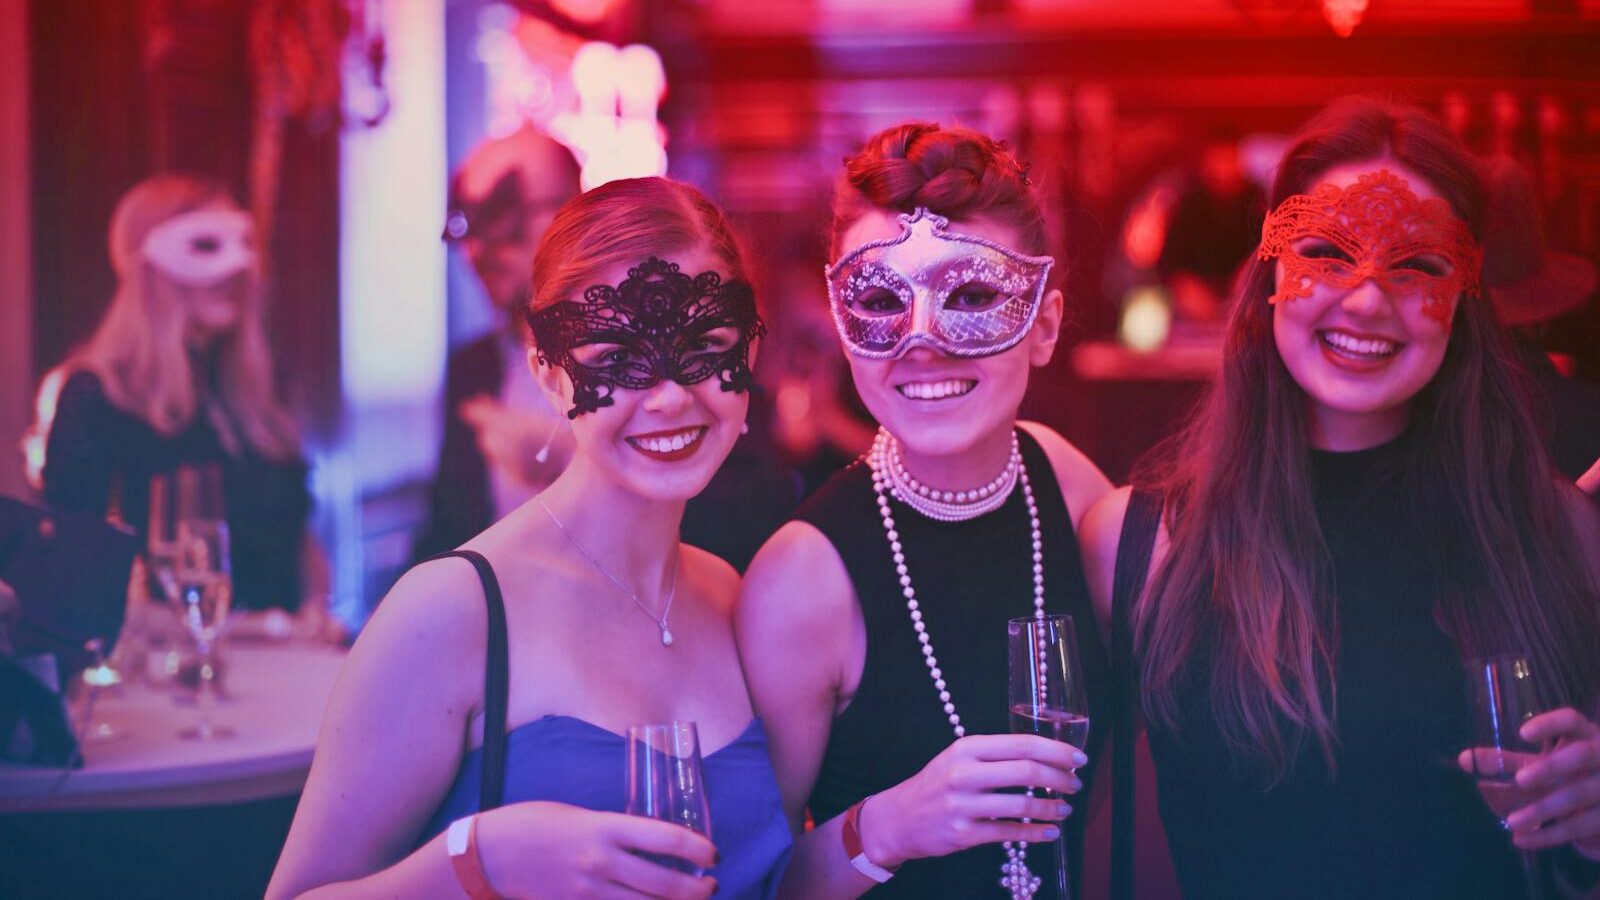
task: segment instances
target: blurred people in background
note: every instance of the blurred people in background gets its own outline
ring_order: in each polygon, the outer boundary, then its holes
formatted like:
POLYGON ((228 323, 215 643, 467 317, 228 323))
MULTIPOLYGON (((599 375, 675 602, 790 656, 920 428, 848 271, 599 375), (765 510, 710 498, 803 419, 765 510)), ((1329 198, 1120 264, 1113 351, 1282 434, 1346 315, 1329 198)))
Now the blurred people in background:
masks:
POLYGON ((1574 479, 1600 459, 1600 386, 1560 371, 1547 350, 1552 321, 1593 305, 1597 278, 1596 265, 1580 256, 1551 250, 1546 246, 1533 181, 1522 167, 1509 157, 1496 157, 1488 161, 1489 202, 1483 240, 1483 277, 1499 321, 1510 329, 1513 348, 1531 376, 1533 411, 1547 434, 1548 448, 1559 471, 1574 479))
POLYGON ((235 607, 248 609, 283 607, 322 619, 327 608, 328 574, 324 555, 306 530, 311 501, 296 422, 276 396, 273 365, 265 334, 253 221, 220 183, 200 177, 170 174, 148 178, 123 195, 112 218, 108 245, 119 284, 107 312, 90 339, 43 379, 38 401, 38 417, 27 440, 30 470, 46 501, 58 506, 114 516, 141 533, 146 527, 150 477, 189 463, 221 463, 224 475, 226 512, 231 534, 235 607))
POLYGON ((309 779, 267 896, 580 897, 771 898, 792 846, 768 756, 764 722, 753 715, 731 626, 739 576, 726 562, 679 540, 685 501, 703 490, 741 437, 749 405, 753 355, 764 328, 737 241, 725 216, 699 190, 658 177, 611 181, 570 202, 556 217, 532 267, 533 295, 526 312, 534 343, 523 359, 552 405, 571 416, 577 452, 550 487, 467 541, 458 559, 423 562, 400 579, 357 641, 329 703, 309 779), (626 814, 630 725, 673 721, 698 723, 711 825, 709 838, 669 821, 626 814), (687 860, 709 877, 668 868, 662 856, 687 860))
MULTIPOLYGON (((514 309, 527 298, 534 253, 557 208, 579 192, 579 168, 567 148, 527 126, 509 137, 487 141, 473 152, 455 178, 444 237, 462 246, 501 319, 500 327, 450 353, 444 402, 445 428, 426 524, 412 551, 416 561, 453 548, 531 498, 559 475, 572 457, 573 441, 567 417, 553 408, 526 372, 524 324, 515 320, 514 309)), ((799 489, 766 442, 764 405, 757 399, 750 418, 756 425, 682 518, 686 541, 717 554, 742 570, 764 539, 774 531, 798 501, 799 489)))
POLYGON ((1179 199, 1170 217, 1158 267, 1171 292, 1177 321, 1215 323, 1221 321, 1232 278, 1256 244, 1264 211, 1261 190, 1245 176, 1235 135, 1214 132, 1206 140, 1196 167, 1194 184, 1179 199))
POLYGON ((513 309, 526 298, 535 250, 558 208, 579 192, 579 168, 567 148, 529 126, 505 138, 488 140, 473 151, 453 180, 444 238, 462 247, 499 318, 496 329, 450 352, 445 386, 443 438, 425 524, 412 553, 419 560, 453 548, 533 496, 559 474, 572 454, 572 439, 566 418, 552 407, 526 373, 524 325, 514 320, 513 309))
MULTIPOLYGON (((836 329, 824 305, 816 302, 795 303, 786 324, 784 343, 773 347, 773 353, 782 357, 774 367, 778 372, 774 392, 773 438, 799 475, 806 496, 869 449, 876 427, 856 392, 838 340, 836 329)), ((801 297, 815 292, 815 265, 804 268, 804 284, 794 284, 790 292, 801 297)))

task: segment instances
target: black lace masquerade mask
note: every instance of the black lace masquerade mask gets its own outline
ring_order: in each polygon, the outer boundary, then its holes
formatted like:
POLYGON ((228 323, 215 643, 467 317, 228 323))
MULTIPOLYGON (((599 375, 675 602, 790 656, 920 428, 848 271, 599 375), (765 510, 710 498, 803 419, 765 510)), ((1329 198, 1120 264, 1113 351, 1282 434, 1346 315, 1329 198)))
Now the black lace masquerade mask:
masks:
POLYGON ((716 271, 706 271, 692 277, 680 272, 677 264, 653 257, 628 270, 628 277, 617 286, 595 285, 585 289, 582 301, 564 301, 526 314, 540 362, 563 367, 575 386, 570 418, 611 405, 617 389, 644 390, 667 378, 687 386, 718 376, 723 391, 745 392, 754 384, 749 364, 749 344, 766 333, 749 283, 739 279, 724 282, 716 271), (594 344, 616 345, 589 362, 579 362, 572 353, 576 348, 594 344), (731 347, 708 337, 714 331, 732 327, 738 334, 731 347))

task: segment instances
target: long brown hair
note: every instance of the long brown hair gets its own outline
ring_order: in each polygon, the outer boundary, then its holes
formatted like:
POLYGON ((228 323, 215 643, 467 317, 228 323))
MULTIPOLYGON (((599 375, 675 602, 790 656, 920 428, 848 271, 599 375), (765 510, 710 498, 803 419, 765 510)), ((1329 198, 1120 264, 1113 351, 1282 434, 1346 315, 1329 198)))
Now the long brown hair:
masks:
POLYGON ((90 338, 42 381, 38 418, 27 441, 37 443, 37 452, 30 452, 30 469, 42 466, 55 394, 70 373, 87 370, 98 376, 111 403, 143 420, 159 433, 172 435, 187 427, 197 414, 207 414, 228 452, 252 451, 268 459, 285 460, 299 454, 299 434, 292 417, 276 397, 273 366, 262 319, 259 273, 255 273, 235 326, 217 337, 214 352, 214 402, 206 402, 185 342, 186 316, 169 291, 155 289, 150 280, 164 277, 147 265, 141 248, 151 229, 178 215, 217 204, 238 207, 225 186, 213 180, 192 175, 164 174, 146 179, 126 192, 114 211, 108 238, 110 257, 119 282, 107 313, 90 338))
MULTIPOLYGON (((1176 728, 1180 689, 1191 683, 1208 690, 1214 718, 1237 763, 1274 781, 1285 775, 1308 737, 1331 767, 1336 757, 1334 666, 1338 643, 1329 557, 1313 504, 1305 395, 1282 362, 1273 335, 1274 266, 1253 258, 1239 280, 1227 327, 1221 372, 1198 416, 1138 480, 1164 491, 1172 547, 1133 616, 1147 716, 1176 728)), ((1459 302, 1441 369, 1412 402, 1410 450, 1403 477, 1409 504, 1429 517, 1429 558, 1441 581, 1435 617, 1466 658, 1518 649, 1542 661, 1537 673, 1546 703, 1588 703, 1600 681, 1598 594, 1586 571, 1567 506, 1522 396, 1521 377, 1486 302, 1459 302)), ((1337 164, 1389 156, 1428 180, 1476 235, 1482 231, 1484 192, 1477 162, 1435 119, 1419 109, 1363 98, 1337 101, 1307 124, 1288 151, 1278 172, 1270 204, 1310 189, 1321 174, 1337 164)))

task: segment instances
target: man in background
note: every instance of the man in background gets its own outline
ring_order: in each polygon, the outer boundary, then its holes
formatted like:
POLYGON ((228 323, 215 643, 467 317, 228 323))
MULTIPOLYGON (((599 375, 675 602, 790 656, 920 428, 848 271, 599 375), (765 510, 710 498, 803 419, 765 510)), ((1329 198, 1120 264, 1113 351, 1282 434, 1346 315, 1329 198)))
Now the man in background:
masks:
POLYGON ((564 417, 548 403, 527 371, 524 333, 527 326, 513 313, 528 291, 534 252, 559 207, 579 193, 579 168, 567 148, 527 126, 508 137, 489 140, 475 148, 452 180, 449 213, 443 238, 461 246, 496 312, 496 329, 450 352, 444 399, 445 427, 435 479, 430 491, 428 519, 412 551, 417 561, 455 547, 536 494, 560 473, 572 454, 571 436, 564 417))
MULTIPOLYGON (((444 435, 426 523, 413 548, 413 562, 456 547, 545 488, 571 460, 573 444, 566 416, 549 403, 526 368, 526 324, 514 312, 530 289, 532 261, 540 241, 560 206, 580 192, 579 168, 566 148, 528 127, 508 137, 487 141, 473 151, 453 180, 444 238, 461 246, 498 314, 497 329, 451 352, 447 368, 444 435)), ((752 397, 750 434, 742 437, 704 492, 687 504, 682 531, 684 541, 720 556, 742 572, 760 545, 784 522, 801 497, 798 478, 786 468, 765 434, 765 400, 758 391, 752 397)))

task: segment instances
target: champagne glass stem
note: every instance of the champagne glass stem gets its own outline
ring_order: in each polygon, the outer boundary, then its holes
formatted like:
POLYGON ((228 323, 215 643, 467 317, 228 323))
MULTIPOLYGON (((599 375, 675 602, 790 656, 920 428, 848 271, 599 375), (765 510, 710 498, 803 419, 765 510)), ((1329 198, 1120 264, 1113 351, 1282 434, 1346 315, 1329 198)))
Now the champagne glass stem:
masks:
POLYGON ((1061 900, 1071 900, 1072 896, 1070 885, 1070 879, 1067 842, 1065 830, 1065 823, 1062 823, 1062 830, 1061 834, 1054 843, 1057 865, 1057 897, 1061 900))
POLYGON ((217 736, 211 719, 215 700, 215 662, 209 640, 199 651, 198 687, 196 701, 198 719, 195 729, 197 737, 202 740, 209 740, 217 736))
POLYGON ((1537 854, 1533 851, 1527 850, 1519 850, 1518 854, 1527 900, 1543 900, 1544 894, 1541 884, 1537 854))

